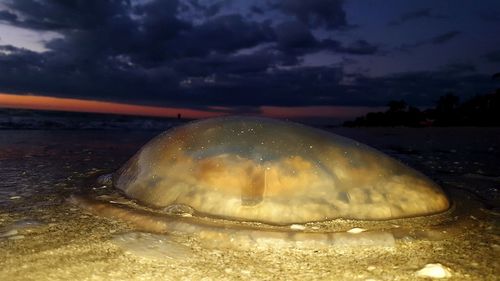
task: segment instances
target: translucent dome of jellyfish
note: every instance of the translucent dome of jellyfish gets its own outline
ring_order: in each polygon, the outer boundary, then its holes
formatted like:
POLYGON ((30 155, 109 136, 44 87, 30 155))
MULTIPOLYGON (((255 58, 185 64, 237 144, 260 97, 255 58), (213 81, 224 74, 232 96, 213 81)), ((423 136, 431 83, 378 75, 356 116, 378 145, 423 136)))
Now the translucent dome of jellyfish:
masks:
MULTIPOLYGON (((449 207, 449 201, 439 186, 419 172, 376 150, 353 140, 318 129, 294 123, 258 117, 222 117, 193 122, 173 128, 159 135, 148 143, 120 169, 112 175, 113 186, 138 204, 154 210, 180 210, 193 216, 185 225, 189 225, 197 217, 208 217, 228 221, 253 222, 279 226, 340 219, 369 220, 387 220, 428 215, 446 211, 449 207)), ((98 213, 113 212, 106 205, 77 198, 76 203, 98 213)), ((117 215, 124 219, 154 221, 152 228, 158 227, 159 214, 145 220, 144 215, 117 215)))

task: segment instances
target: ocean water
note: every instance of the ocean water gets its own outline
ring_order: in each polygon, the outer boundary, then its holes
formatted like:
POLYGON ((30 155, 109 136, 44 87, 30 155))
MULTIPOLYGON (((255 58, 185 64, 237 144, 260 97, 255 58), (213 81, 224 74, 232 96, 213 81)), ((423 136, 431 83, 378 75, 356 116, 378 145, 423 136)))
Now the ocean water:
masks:
POLYGON ((500 253, 500 242, 498 229, 500 208, 500 128, 373 128, 367 129, 333 128, 332 132, 355 139, 383 151, 429 176, 444 188, 454 198, 465 197, 472 201, 479 215, 464 212, 470 222, 458 229, 453 239, 434 242, 430 239, 422 241, 399 241, 395 250, 381 253, 366 252, 352 256, 344 253, 320 252, 314 254, 293 252, 288 256, 289 262, 282 262, 282 253, 272 252, 265 255, 277 255, 270 264, 277 263, 268 270, 258 266, 264 252, 222 252, 212 248, 208 253, 194 245, 190 256, 200 255, 204 258, 165 264, 147 261, 125 254, 110 243, 117 233, 125 233, 134 229, 122 223, 92 216, 66 202, 70 195, 86 188, 100 189, 95 180, 98 176, 116 170, 159 131, 110 131, 100 130, 74 131, 0 130, 0 268, 0 277, 6 277, 10 280, 24 280, 30 277, 45 274, 40 280, 55 280, 69 277, 82 280, 94 276, 119 280, 125 276, 154 280, 157 273, 168 272, 174 281, 178 276, 196 280, 204 278, 232 280, 242 276, 248 279, 298 279, 303 278, 316 279, 390 280, 397 275, 402 280, 412 280, 418 270, 428 264, 439 262, 449 267, 456 280, 493 280, 500 273, 500 269, 495 265, 500 253), (332 259, 339 265, 331 270, 332 259), (79 271, 76 264, 83 264, 79 271), (355 258, 356 264, 349 263, 355 258))

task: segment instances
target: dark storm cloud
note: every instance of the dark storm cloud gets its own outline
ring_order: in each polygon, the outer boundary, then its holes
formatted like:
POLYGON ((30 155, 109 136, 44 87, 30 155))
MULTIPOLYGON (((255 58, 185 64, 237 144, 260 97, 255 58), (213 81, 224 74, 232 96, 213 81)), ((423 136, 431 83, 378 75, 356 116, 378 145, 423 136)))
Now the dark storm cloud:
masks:
POLYGON ((1 21, 12 22, 16 22, 17 20, 17 15, 14 14, 8 11, 0 11, 0 23, 1 21))
POLYGON ((139 71, 105 61, 95 63, 89 60, 75 61, 64 56, 50 52, 42 54, 9 46, 0 46, 0 55, 0 91, 13 92, 30 92, 62 96, 98 98, 112 100, 116 98, 123 98, 136 99, 139 95, 145 99, 153 97, 162 91, 166 91, 171 85, 177 85, 169 69, 158 69, 153 73, 149 73, 145 70, 139 71))
POLYGON ((444 19, 445 17, 441 15, 438 15, 432 12, 432 9, 428 8, 424 8, 422 9, 421 9, 409 12, 403 14, 398 18, 389 22, 388 25, 393 26, 398 26, 410 21, 421 19, 427 19, 431 18, 436 19, 444 19))
POLYGON ((449 41, 461 34, 461 32, 459 31, 450 31, 436 36, 430 39, 429 42, 436 45, 441 44, 447 43, 449 41))
POLYGON ((378 51, 378 46, 371 44, 368 42, 364 40, 358 40, 354 42, 347 46, 340 46, 337 50, 338 52, 357 55, 367 55, 376 54, 378 51))
POLYGON ((479 13, 479 16, 483 21, 494 24, 498 24, 500 21, 500 10, 489 10, 487 11, 483 11, 479 13))
MULTIPOLYGON (((302 63, 303 56, 313 53, 346 54, 346 60, 379 53, 379 47, 362 39, 349 42, 332 39, 321 39, 316 36, 318 30, 344 28, 348 26, 341 1, 324 0, 302 1, 296 0, 270 1, 272 12, 256 5, 252 11, 263 16, 267 13, 280 14, 276 19, 256 19, 234 10, 228 12, 227 7, 217 2, 161 0, 139 2, 121 1, 46 1, 20 0, 7 2, 9 10, 0 12, 0 20, 8 24, 41 31, 56 31, 61 37, 49 41, 45 46, 49 51, 39 53, 8 45, 0 46, 0 92, 31 93, 61 96, 205 108, 212 106, 229 106, 240 109, 264 105, 385 105, 390 99, 405 98, 422 105, 442 89, 453 87, 458 79, 464 79, 465 84, 483 81, 481 76, 465 71, 442 69, 437 72, 419 73, 373 78, 344 73, 341 67, 312 67, 302 63), (344 78, 352 79, 354 83, 344 83, 344 78), (183 16, 192 12, 200 17, 183 16)), ((459 31, 450 31, 422 41, 417 44, 443 44, 459 35, 459 31)), ((464 95, 471 90, 465 86, 464 95)))
POLYGON ((500 61, 500 50, 496 50, 488 53, 484 55, 484 57, 488 62, 493 63, 499 63, 500 61))
POLYGON ((307 26, 300 22, 294 21, 290 22, 284 22, 278 25, 275 30, 276 31, 277 41, 280 47, 284 49, 299 49, 317 47, 318 42, 311 32, 307 26))
POLYGON ((221 105, 231 105, 238 104, 250 106, 269 105, 305 105, 332 104, 334 100, 338 102, 340 97, 335 96, 342 91, 339 82, 342 76, 342 72, 339 68, 317 67, 302 68, 282 69, 278 68, 263 72, 246 73, 245 75, 222 75, 213 77, 213 81, 202 80, 192 81, 185 86, 184 95, 191 99, 196 99, 200 102, 207 103, 213 103, 221 105), (211 84, 208 88, 205 84, 211 84))
POLYGON ((275 29, 276 39, 279 48, 288 53, 292 53, 296 54, 312 52, 323 50, 338 53, 357 55, 372 55, 378 52, 378 46, 371 44, 364 40, 358 40, 346 45, 338 41, 330 39, 319 40, 315 38, 309 28, 301 22, 295 21, 291 21, 289 22, 284 22, 277 25, 275 29))
POLYGON ((9 46, 1 46, 0 51, 0 83, 2 91, 15 92, 31 92, 35 88, 40 93, 57 94, 63 92, 65 96, 113 99, 117 98, 144 101, 153 100, 159 104, 171 104, 197 106, 224 105, 238 106, 279 105, 291 105, 322 104, 325 98, 333 95, 342 76, 341 70, 336 68, 298 68, 284 69, 278 68, 268 69, 271 62, 291 60, 283 54, 272 51, 249 55, 211 56, 207 59, 197 58, 185 58, 172 66, 138 71, 125 65, 109 67, 103 62, 102 67, 91 71, 82 70, 82 64, 74 65, 65 62, 61 63, 58 55, 50 56, 9 46))
POLYGON ((461 74, 475 72, 477 68, 476 67, 476 66, 470 63, 453 63, 446 65, 441 68, 443 71, 448 72, 455 74, 461 74))
POLYGON ((223 7, 231 2, 232 1, 220 1, 212 3, 205 3, 201 1, 197 0, 187 0, 181 8, 181 11, 192 10, 196 10, 201 12, 204 16, 209 17, 213 16, 220 12, 223 7))
POLYGON ((10 23, 26 28, 44 30, 79 29, 95 28, 103 24, 110 18, 125 15, 130 5, 129 1, 114 0, 108 1, 91 0, 87 1, 67 1, 61 0, 47 1, 25 0, 12 0, 5 3, 13 11, 22 15, 11 20, 10 23))
POLYGON ((398 48, 399 50, 404 51, 408 51, 414 48, 415 48, 427 45, 439 45, 444 44, 450 41, 460 35, 461 33, 460 31, 454 30, 455 31, 451 31, 439 34, 430 38, 418 41, 414 43, 410 44, 404 44, 398 48))
POLYGON ((33 1, 16 1, 10 3, 10 8, 24 15, 25 19, 20 21, 14 19, 9 22, 15 25, 46 30, 51 30, 56 26, 60 27, 64 38, 55 40, 46 44, 48 48, 58 52, 68 52, 77 57, 102 56, 111 56, 118 55, 125 56, 133 62, 140 64, 158 64, 170 59, 186 56, 203 56, 213 52, 230 52, 243 48, 252 47, 263 42, 272 40, 273 32, 267 24, 246 21, 241 15, 227 15, 216 17, 199 25, 194 26, 191 22, 180 20, 177 16, 178 11, 184 7, 176 1, 150 1, 145 4, 133 7, 128 1, 86 1, 82 2, 54 1, 37 2, 33 1), (70 5, 64 3, 83 3, 70 5), (34 20, 40 18, 44 20, 34 20))
POLYGON ((279 1, 269 1, 271 7, 293 16, 298 20, 312 28, 322 27, 332 29, 343 27, 347 25, 346 16, 343 7, 343 0, 310 0, 306 1, 300 0, 283 0, 279 1))
POLYGON ((262 15, 263 13, 264 15, 264 10, 260 7, 253 5, 255 6, 251 6, 250 9, 250 11, 256 14, 262 15))
POLYGON ((461 71, 451 68, 435 71, 427 71, 402 73, 374 78, 359 76, 357 80, 357 84, 352 92, 357 93, 357 98, 369 104, 382 106, 387 104, 389 100, 404 100, 410 104, 416 106, 429 106, 434 104, 440 96, 452 92, 460 97, 464 100, 475 95, 486 93, 494 89, 495 84, 489 75, 461 71))
POLYGON ((428 105, 440 95, 448 91, 453 91, 462 96, 469 96, 492 89, 491 80, 489 76, 448 69, 432 72, 407 73, 374 78, 350 74, 355 80, 349 86, 340 83, 344 74, 340 68, 326 67, 316 67, 268 68, 270 62, 289 59, 286 56, 264 51, 259 54, 226 56, 222 55, 213 55, 206 59, 198 58, 184 58, 171 66, 138 71, 126 67, 103 68, 98 71, 87 72, 78 70, 77 66, 58 62, 57 58, 9 46, 2 46, 0 50, 0 83, 3 91, 18 92, 30 92, 35 88, 40 93, 63 93, 70 96, 81 97, 115 99, 119 98, 145 102, 154 100, 156 104, 188 105, 197 108, 205 108, 209 106, 238 106, 242 107, 266 105, 294 106, 307 105, 363 105, 382 106, 392 99, 404 99, 413 105, 428 105))
POLYGON ((199 26, 194 27, 179 36, 170 42, 166 44, 166 52, 172 54, 176 57, 180 57, 204 56, 212 52, 229 53, 241 49, 253 47, 266 42, 274 40, 274 35, 272 30, 267 23, 261 24, 247 21, 240 15, 233 14, 220 16, 212 19, 199 26))
POLYGON ((194 76, 198 77, 210 75, 228 75, 232 74, 245 75, 249 73, 265 73, 270 67, 277 66, 291 66, 295 65, 299 62, 297 57, 271 48, 266 48, 251 54, 228 55, 218 54, 212 54, 203 58, 187 58, 175 60, 172 65, 179 73, 188 77, 194 76))

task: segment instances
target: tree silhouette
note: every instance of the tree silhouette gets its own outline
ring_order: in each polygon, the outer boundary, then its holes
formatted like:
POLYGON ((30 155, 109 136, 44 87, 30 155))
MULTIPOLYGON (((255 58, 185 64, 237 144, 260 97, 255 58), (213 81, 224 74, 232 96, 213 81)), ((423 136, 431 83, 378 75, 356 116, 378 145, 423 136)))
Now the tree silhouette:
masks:
POLYGON ((440 97, 438 101, 437 100, 436 110, 443 112, 449 112, 455 110, 456 110, 460 103, 460 98, 452 93, 449 93, 445 95, 440 97))
MULTIPOLYGON (((497 88, 494 92, 483 95, 478 95, 462 103, 460 102, 460 98, 452 92, 450 92, 442 96, 437 100, 435 108, 428 109, 422 112, 418 108, 408 105, 404 100, 393 100, 388 103, 388 110, 384 112, 373 112, 357 118, 353 121, 346 121, 343 126, 409 126, 413 127, 428 126, 500 126, 500 88, 497 88)), ((492 74, 492 79, 500 81, 500 72, 492 74)))
POLYGON ((404 100, 394 101, 395 100, 391 101, 387 104, 389 107, 389 112, 401 112, 405 111, 408 107, 408 105, 404 100))
POLYGON ((433 119, 435 119, 435 125, 442 126, 450 126, 459 124, 460 118, 459 113, 457 110, 460 104, 460 100, 459 97, 450 92, 450 93, 440 97, 436 104, 436 109, 431 112, 433 119))

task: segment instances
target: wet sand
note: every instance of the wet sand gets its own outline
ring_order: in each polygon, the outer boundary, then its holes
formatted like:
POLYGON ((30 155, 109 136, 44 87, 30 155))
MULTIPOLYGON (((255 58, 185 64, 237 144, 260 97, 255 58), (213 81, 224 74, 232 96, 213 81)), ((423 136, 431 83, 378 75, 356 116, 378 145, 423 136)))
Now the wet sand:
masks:
POLYGON ((432 232, 426 231, 425 224, 417 224, 410 234, 401 236, 393 247, 335 247, 316 249, 273 248, 269 249, 231 249, 206 246, 195 237, 180 237, 182 243, 190 248, 191 255, 177 258, 155 257, 125 252, 111 241, 115 234, 137 230, 125 223, 91 215, 68 203, 66 199, 72 194, 86 188, 101 188, 92 181, 99 175, 115 170, 157 132, 81 131, 0 131, 0 237, 0 280, 411 280, 422 279, 415 273, 429 263, 440 263, 451 271, 450 280, 498 280, 500 251, 499 213, 500 163, 500 129, 452 128, 405 129, 351 129, 339 128, 331 131, 353 138, 377 148, 420 170, 438 182, 456 203, 456 208, 448 214, 447 222, 432 232))

